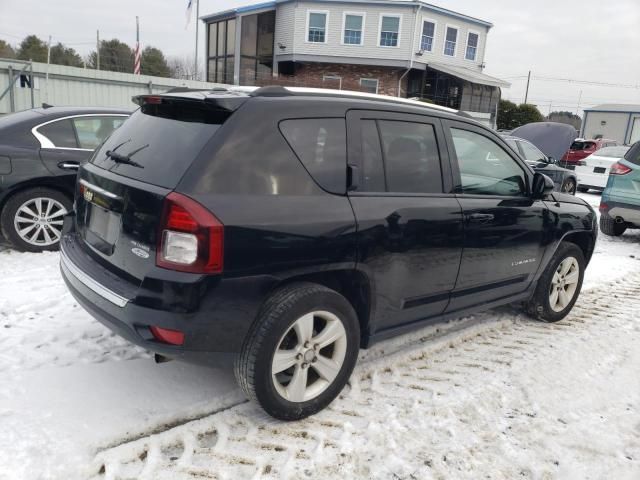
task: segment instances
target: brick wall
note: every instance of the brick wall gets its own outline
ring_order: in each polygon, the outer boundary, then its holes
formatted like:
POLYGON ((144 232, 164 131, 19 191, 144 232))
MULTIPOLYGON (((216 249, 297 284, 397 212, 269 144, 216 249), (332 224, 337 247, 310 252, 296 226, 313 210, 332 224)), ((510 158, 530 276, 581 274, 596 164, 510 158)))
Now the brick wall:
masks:
MULTIPOLYGON (((267 85, 278 84, 284 86, 295 86, 321 88, 328 88, 357 91, 365 91, 360 84, 360 78, 378 79, 378 94, 397 96, 398 81, 406 70, 397 68, 361 65, 317 63, 296 64, 295 75, 286 75, 280 74, 278 78, 263 79, 257 83, 267 85), (341 82, 336 79, 323 79, 327 76, 341 77, 341 82)), ((407 76, 402 79, 402 96, 406 96, 407 76)))

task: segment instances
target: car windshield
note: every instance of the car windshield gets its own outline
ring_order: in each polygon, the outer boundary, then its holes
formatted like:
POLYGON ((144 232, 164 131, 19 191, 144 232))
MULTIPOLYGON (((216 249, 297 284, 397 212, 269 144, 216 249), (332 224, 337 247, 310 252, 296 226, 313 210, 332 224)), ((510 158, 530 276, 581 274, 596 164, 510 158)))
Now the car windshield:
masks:
POLYGON ((601 149, 596 152, 596 155, 603 157, 618 158, 623 158, 628 151, 630 147, 624 146, 617 146, 615 147, 606 147, 601 149))
POLYGON ((570 150, 574 150, 575 151, 591 149, 595 144, 595 142, 590 141, 586 141, 578 140, 573 142, 570 148, 570 150))

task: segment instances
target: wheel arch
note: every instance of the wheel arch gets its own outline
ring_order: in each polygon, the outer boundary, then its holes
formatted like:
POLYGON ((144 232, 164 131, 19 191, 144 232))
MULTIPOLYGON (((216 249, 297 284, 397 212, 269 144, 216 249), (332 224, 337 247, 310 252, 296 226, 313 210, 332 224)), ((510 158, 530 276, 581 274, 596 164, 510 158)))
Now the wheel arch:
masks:
POLYGON ((52 181, 48 178, 42 178, 40 179, 31 179, 13 186, 5 192, 0 200, 0 211, 2 211, 9 199, 15 195, 28 190, 40 188, 48 188, 56 191, 64 195, 73 203, 74 195, 73 189, 66 186, 59 182, 52 181))
POLYGON ((322 285, 339 293, 344 296, 354 309, 357 315, 360 327, 360 345, 362 349, 368 346, 370 334, 369 327, 372 314, 374 297, 373 291, 373 287, 368 276, 362 271, 355 269, 346 269, 344 270, 334 270, 304 274, 290 277, 277 284, 274 289, 278 289, 289 284, 301 282, 307 282, 322 285))
POLYGON ((578 246, 582 251, 584 255, 585 259, 588 264, 593 254, 595 246, 595 236, 592 232, 588 231, 573 231, 566 234, 562 237, 561 242, 569 242, 574 244, 578 246))

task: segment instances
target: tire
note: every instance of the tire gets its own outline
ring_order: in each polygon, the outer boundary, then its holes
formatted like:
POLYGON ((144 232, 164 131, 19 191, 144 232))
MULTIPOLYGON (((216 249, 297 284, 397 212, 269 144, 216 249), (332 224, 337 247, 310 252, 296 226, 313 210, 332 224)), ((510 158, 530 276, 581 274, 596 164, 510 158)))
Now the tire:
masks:
POLYGON ((567 178, 563 183, 561 189, 562 192, 565 193, 572 195, 575 195, 576 191, 576 181, 571 178, 567 178))
POLYGON ((340 294, 323 286, 310 283, 298 283, 284 287, 273 294, 265 303, 246 337, 235 367, 236 379, 249 399, 256 401, 269 415, 282 420, 299 420, 314 414, 328 406, 342 390, 352 372, 357 360, 360 340, 360 330, 357 316, 351 304, 340 294), (307 331, 312 333, 303 337, 323 341, 322 333, 335 332, 338 339, 326 347, 314 349, 314 344, 303 345, 295 328, 303 332, 307 331), (323 378, 316 368, 324 367, 329 356, 333 357, 331 373, 337 372, 331 381, 323 378), (285 359, 280 367, 291 364, 288 368, 274 374, 276 353, 280 351, 280 358, 285 359), (304 392, 293 387, 303 385, 304 392), (328 325, 332 325, 331 330, 326 330, 328 325), (312 325, 310 330, 304 326, 312 325))
POLYGON ((606 214, 601 214, 600 221, 599 220, 600 231, 606 235, 615 237, 620 236, 626 231, 627 227, 625 223, 616 223, 614 219, 610 216, 606 214))
POLYGON ((582 250, 575 244, 568 242, 562 242, 538 281, 534 295, 525 305, 527 313, 533 318, 547 322, 556 322, 562 320, 572 309, 580 293, 583 280, 586 263, 582 250), (552 289, 564 289, 566 297, 560 294, 553 295, 552 289), (569 270, 562 274, 562 267, 570 266, 569 270), (574 279, 574 273, 578 273, 574 283, 565 279, 574 279), (559 279, 561 284, 555 285, 559 279), (551 305, 554 298, 557 300, 551 305), (555 275, 560 274, 560 279, 555 275))
POLYGON ((8 199, 0 215, 0 224, 3 236, 16 249, 29 252, 39 252, 58 249, 64 215, 72 209, 72 201, 61 192, 48 188, 43 187, 20 191, 8 199), (43 216, 49 210, 49 217, 43 216), (40 211, 36 208, 40 205, 40 211), (26 232, 21 235, 20 231, 26 232), (26 230, 31 226, 31 230, 26 230))
POLYGON ((583 187, 578 186, 577 188, 577 192, 578 191, 582 193, 587 193, 589 190, 589 188, 583 187))

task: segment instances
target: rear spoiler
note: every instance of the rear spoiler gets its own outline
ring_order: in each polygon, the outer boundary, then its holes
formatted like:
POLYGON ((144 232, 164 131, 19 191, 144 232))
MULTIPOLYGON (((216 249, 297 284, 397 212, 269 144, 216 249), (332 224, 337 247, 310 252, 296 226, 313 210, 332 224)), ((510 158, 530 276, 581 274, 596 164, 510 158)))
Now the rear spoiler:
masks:
POLYGON ((132 101, 139 106, 147 105, 176 104, 181 103, 186 104, 203 103, 209 105, 215 110, 222 110, 231 113, 238 109, 240 106, 250 98, 248 95, 225 91, 199 90, 191 89, 187 91, 174 92, 166 94, 149 94, 133 96, 132 101), (184 96, 179 94, 184 92, 184 96))

